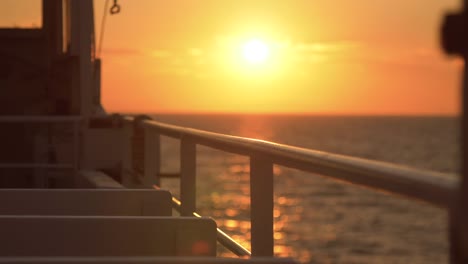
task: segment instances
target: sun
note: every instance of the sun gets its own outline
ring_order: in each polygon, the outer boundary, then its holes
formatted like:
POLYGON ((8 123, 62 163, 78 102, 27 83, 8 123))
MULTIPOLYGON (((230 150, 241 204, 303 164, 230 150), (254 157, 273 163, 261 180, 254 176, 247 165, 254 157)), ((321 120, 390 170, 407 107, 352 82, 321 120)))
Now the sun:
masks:
POLYGON ((269 47, 266 43, 261 40, 257 39, 252 39, 243 44, 242 49, 242 56, 248 63, 253 64, 261 64, 267 61, 270 55, 270 49, 269 47))

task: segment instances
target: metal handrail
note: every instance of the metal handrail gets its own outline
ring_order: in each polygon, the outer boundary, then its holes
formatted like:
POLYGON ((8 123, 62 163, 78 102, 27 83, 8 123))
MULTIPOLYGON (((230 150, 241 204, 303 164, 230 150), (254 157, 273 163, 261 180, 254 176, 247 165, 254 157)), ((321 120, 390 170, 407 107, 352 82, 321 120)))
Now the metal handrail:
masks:
MULTIPOLYGON (((144 144, 142 181, 144 184, 159 183, 160 167, 160 134, 181 140, 181 202, 176 207, 184 216, 192 216, 196 210, 195 184, 196 172, 196 145, 201 145, 231 153, 243 155, 250 157, 251 217, 252 256, 273 256, 273 164, 279 165, 328 176, 341 180, 417 199, 444 208, 449 208, 457 190, 458 178, 454 175, 413 169, 393 164, 311 150, 248 138, 238 137, 157 122, 143 116, 138 118, 128 117, 123 117, 127 139, 136 139, 144 135, 143 140, 144 144), (142 128, 145 132, 141 133, 142 128)), ((243 249, 228 243, 234 253, 243 249)), ((124 162, 123 171, 130 169, 132 165, 124 162)))
MULTIPOLYGON (((232 238, 219 228, 217 228, 217 241, 222 245, 238 256, 241 257, 250 257, 252 253, 232 238)), ((180 213, 182 212, 182 202, 175 197, 173 195, 171 200, 172 206, 173 209, 180 213)), ((196 212, 192 212, 190 216, 201 218, 202 216, 196 212)), ((157 185, 153 185, 152 187, 157 190, 161 189, 161 187, 157 185)))
MULTIPOLYGON (((139 181, 144 185, 160 185, 160 179, 165 174, 160 172, 161 154, 161 135, 179 139, 181 147, 180 156, 180 193, 181 201, 173 206, 184 216, 194 216, 196 212, 196 146, 201 145, 227 152, 250 157, 250 195, 251 217, 251 256, 272 256, 274 244, 273 231, 273 165, 279 165, 321 175, 415 199, 443 208, 449 209, 456 195, 459 184, 459 179, 456 175, 415 169, 388 163, 300 148, 256 139, 233 136, 157 122, 146 116, 135 117, 123 117, 126 147, 122 172, 122 178, 124 182, 131 183, 131 171, 137 169, 139 181)), ((231 238, 226 235, 228 248, 240 257, 246 249, 239 247, 238 243, 230 243, 231 238)), ((218 241, 223 244, 219 239, 218 231, 218 241)))
MULTIPOLYGON (((219 228, 217 228, 217 241, 232 252, 238 256, 243 257, 248 256, 246 257, 251 257, 251 252, 244 247, 233 239, 223 231, 219 228)), ((173 197, 172 198, 172 206, 177 212, 181 213, 181 203, 177 198, 173 197)), ((195 212, 192 212, 192 216, 195 217, 201 218, 202 216, 195 212)))
POLYGON ((197 144, 232 153, 249 156, 256 155, 262 155, 275 164, 335 178, 341 180, 405 196, 426 202, 444 208, 449 208, 452 200, 457 190, 459 179, 456 175, 416 169, 384 162, 334 154, 260 140, 227 135, 195 129, 161 123, 149 120, 145 120, 141 123, 146 127, 154 130, 163 135, 175 138, 182 138, 191 137, 197 144))
MULTIPOLYGON (((252 253, 236 241, 233 239, 222 230, 219 228, 217 228, 217 241, 222 245, 238 256, 241 257, 250 257, 252 253)), ((172 203, 172 208, 178 212, 178 213, 182 213, 182 208, 181 201, 177 199, 177 198, 173 196, 171 201, 172 203)), ((196 212, 191 212, 191 216, 199 218, 203 217, 202 216, 196 212)), ((161 187, 157 185, 153 185, 152 187, 157 190, 161 189, 161 187)))

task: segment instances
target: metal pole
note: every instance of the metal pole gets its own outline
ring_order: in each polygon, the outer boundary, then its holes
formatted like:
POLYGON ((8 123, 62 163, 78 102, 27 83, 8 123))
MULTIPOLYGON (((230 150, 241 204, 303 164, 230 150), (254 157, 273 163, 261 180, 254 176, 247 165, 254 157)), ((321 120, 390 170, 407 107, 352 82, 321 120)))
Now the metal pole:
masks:
POLYGON ((464 44, 463 48, 464 48, 463 56, 464 60, 464 65, 463 88, 462 86, 463 94, 462 133, 461 137, 462 139, 462 175, 463 177, 461 183, 461 195, 460 204, 458 209, 460 214, 462 214, 459 220, 459 230, 461 230, 460 248, 462 248, 463 256, 459 263, 468 263, 468 65, 467 67, 468 59, 468 35, 467 37, 468 29, 468 0, 464 0, 464 27, 463 36, 460 37, 464 44))
POLYGON ((81 151, 80 150, 80 145, 84 145, 80 143, 80 121, 75 121, 72 126, 73 126, 73 146, 74 152, 73 157, 73 169, 74 183, 73 183, 76 187, 79 182, 78 176, 79 167, 79 163, 81 151))
POLYGON ((144 126, 144 131, 145 135, 144 136, 145 140, 144 151, 144 159, 143 186, 151 188, 155 184, 159 185, 159 177, 158 179, 159 170, 160 152, 159 143, 160 135, 155 133, 154 129, 149 128, 144 126))
POLYGON ((273 256, 274 252, 273 223, 273 164, 267 159, 256 156, 251 156, 250 161, 250 173, 251 221, 251 249, 253 257, 266 256, 273 256))
POLYGON ((461 177, 460 186, 455 199, 450 210, 450 263, 457 264, 468 263, 468 169, 468 78, 468 70, 467 66, 468 60, 468 17, 467 12, 468 4, 468 0, 463 0, 464 6, 462 12, 447 15, 442 28, 442 33, 443 47, 447 53, 454 55, 462 56, 465 63, 463 71, 463 81, 461 93, 461 102, 462 106, 461 113, 460 131, 461 149, 461 177))
MULTIPOLYGON (((457 231, 459 234, 458 244, 457 246, 459 255, 456 263, 468 263, 468 68, 466 64, 468 63, 468 45, 465 45, 464 63, 465 61, 464 71, 462 93, 463 102, 462 103, 462 125, 461 129, 462 151, 462 174, 459 203, 457 210, 457 231)), ((468 6, 468 1, 465 1, 465 5, 468 6)), ((467 36, 464 36, 466 42, 467 36)))
POLYGON ((160 176, 161 158, 161 136, 158 131, 155 131, 153 136, 154 138, 154 146, 153 144, 154 152, 154 158, 153 158, 155 174, 153 180, 155 185, 161 186, 160 176))
POLYGON ((450 223, 451 263, 456 264, 468 263, 468 136, 468 97, 467 78, 468 74, 466 65, 467 59, 465 55, 465 62, 464 77, 462 91, 462 104, 461 127, 461 178, 462 176, 459 192, 456 200, 450 213, 450 223))
POLYGON ((122 129, 123 129, 123 151, 121 175, 121 180, 123 185, 127 187, 129 187, 131 183, 132 161, 133 157, 132 148, 133 124, 132 122, 131 122, 124 122, 122 129))
POLYGON ((192 138, 186 137, 181 138, 180 156, 180 162, 181 176, 180 187, 181 203, 181 216, 192 216, 196 209, 196 146, 192 138))

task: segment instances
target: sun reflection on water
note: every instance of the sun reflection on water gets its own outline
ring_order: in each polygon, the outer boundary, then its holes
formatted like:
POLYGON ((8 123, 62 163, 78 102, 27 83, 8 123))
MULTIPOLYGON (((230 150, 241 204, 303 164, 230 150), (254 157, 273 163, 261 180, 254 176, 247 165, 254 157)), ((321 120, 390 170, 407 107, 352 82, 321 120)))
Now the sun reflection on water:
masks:
MULTIPOLYGON (((327 208, 341 207, 342 199, 335 194, 345 191, 341 186, 333 182, 324 184, 314 177, 310 177, 311 181, 298 176, 297 171, 287 169, 274 166, 275 180, 274 215, 274 251, 276 256, 291 257, 302 263, 307 263, 315 259, 324 260, 328 258, 326 254, 321 252, 333 252, 339 248, 340 221, 341 213, 327 208)), ((232 155, 221 156, 218 152, 211 150, 204 150, 199 160, 204 160, 208 157, 215 157, 220 165, 213 167, 199 163, 197 171, 197 211, 203 216, 211 216, 215 219, 218 226, 235 240, 248 249, 251 249, 250 240, 251 242, 249 166, 249 158, 232 155)), ((218 256, 234 257, 233 253, 218 245, 218 256)))
MULTIPOLYGON (((209 204, 209 210, 205 215, 210 215, 214 216, 219 227, 246 248, 250 250, 250 209, 249 160, 246 158, 241 158, 233 156, 224 161, 227 169, 213 177, 212 181, 217 182, 216 186, 211 186, 216 188, 210 188, 209 200, 203 202, 205 208, 209 204)), ((310 254, 302 252, 297 252, 292 250, 291 241, 300 239, 299 235, 291 231, 291 224, 302 220, 303 209, 300 198, 290 195, 278 194, 274 196, 275 204, 273 213, 274 219, 274 225, 275 255, 285 257, 294 257, 302 262, 307 262, 310 254)), ((284 170, 278 166, 274 166, 274 171, 275 177, 281 177, 284 170)), ((232 253, 221 249, 219 253, 222 256, 232 256, 232 253)))

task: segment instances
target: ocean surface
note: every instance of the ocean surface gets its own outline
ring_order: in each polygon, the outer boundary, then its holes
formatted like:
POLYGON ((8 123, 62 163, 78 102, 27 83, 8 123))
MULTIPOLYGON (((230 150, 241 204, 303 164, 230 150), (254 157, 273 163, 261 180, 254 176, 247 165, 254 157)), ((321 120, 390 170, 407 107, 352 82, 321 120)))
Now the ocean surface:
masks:
MULTIPOLYGON (((447 216, 445 211, 423 203, 406 199, 332 180, 325 177, 283 167, 275 166, 275 206, 274 210, 275 224, 275 255, 294 258, 305 263, 448 263, 447 216)), ((272 141, 279 143, 400 164, 418 168, 450 173, 457 178, 458 168, 459 143, 458 119, 454 117, 354 117, 332 116, 242 115, 153 115, 156 120, 211 131, 272 141)), ((197 210, 201 215, 212 216, 217 222, 218 226, 246 247, 250 249, 249 168, 249 158, 198 146, 197 151, 197 210)), ((163 137, 163 172, 175 172, 179 170, 179 146, 176 140, 163 137)), ((178 196, 178 180, 164 179, 162 185, 178 196)), ((220 249, 219 254, 230 256, 228 251, 220 249)))

